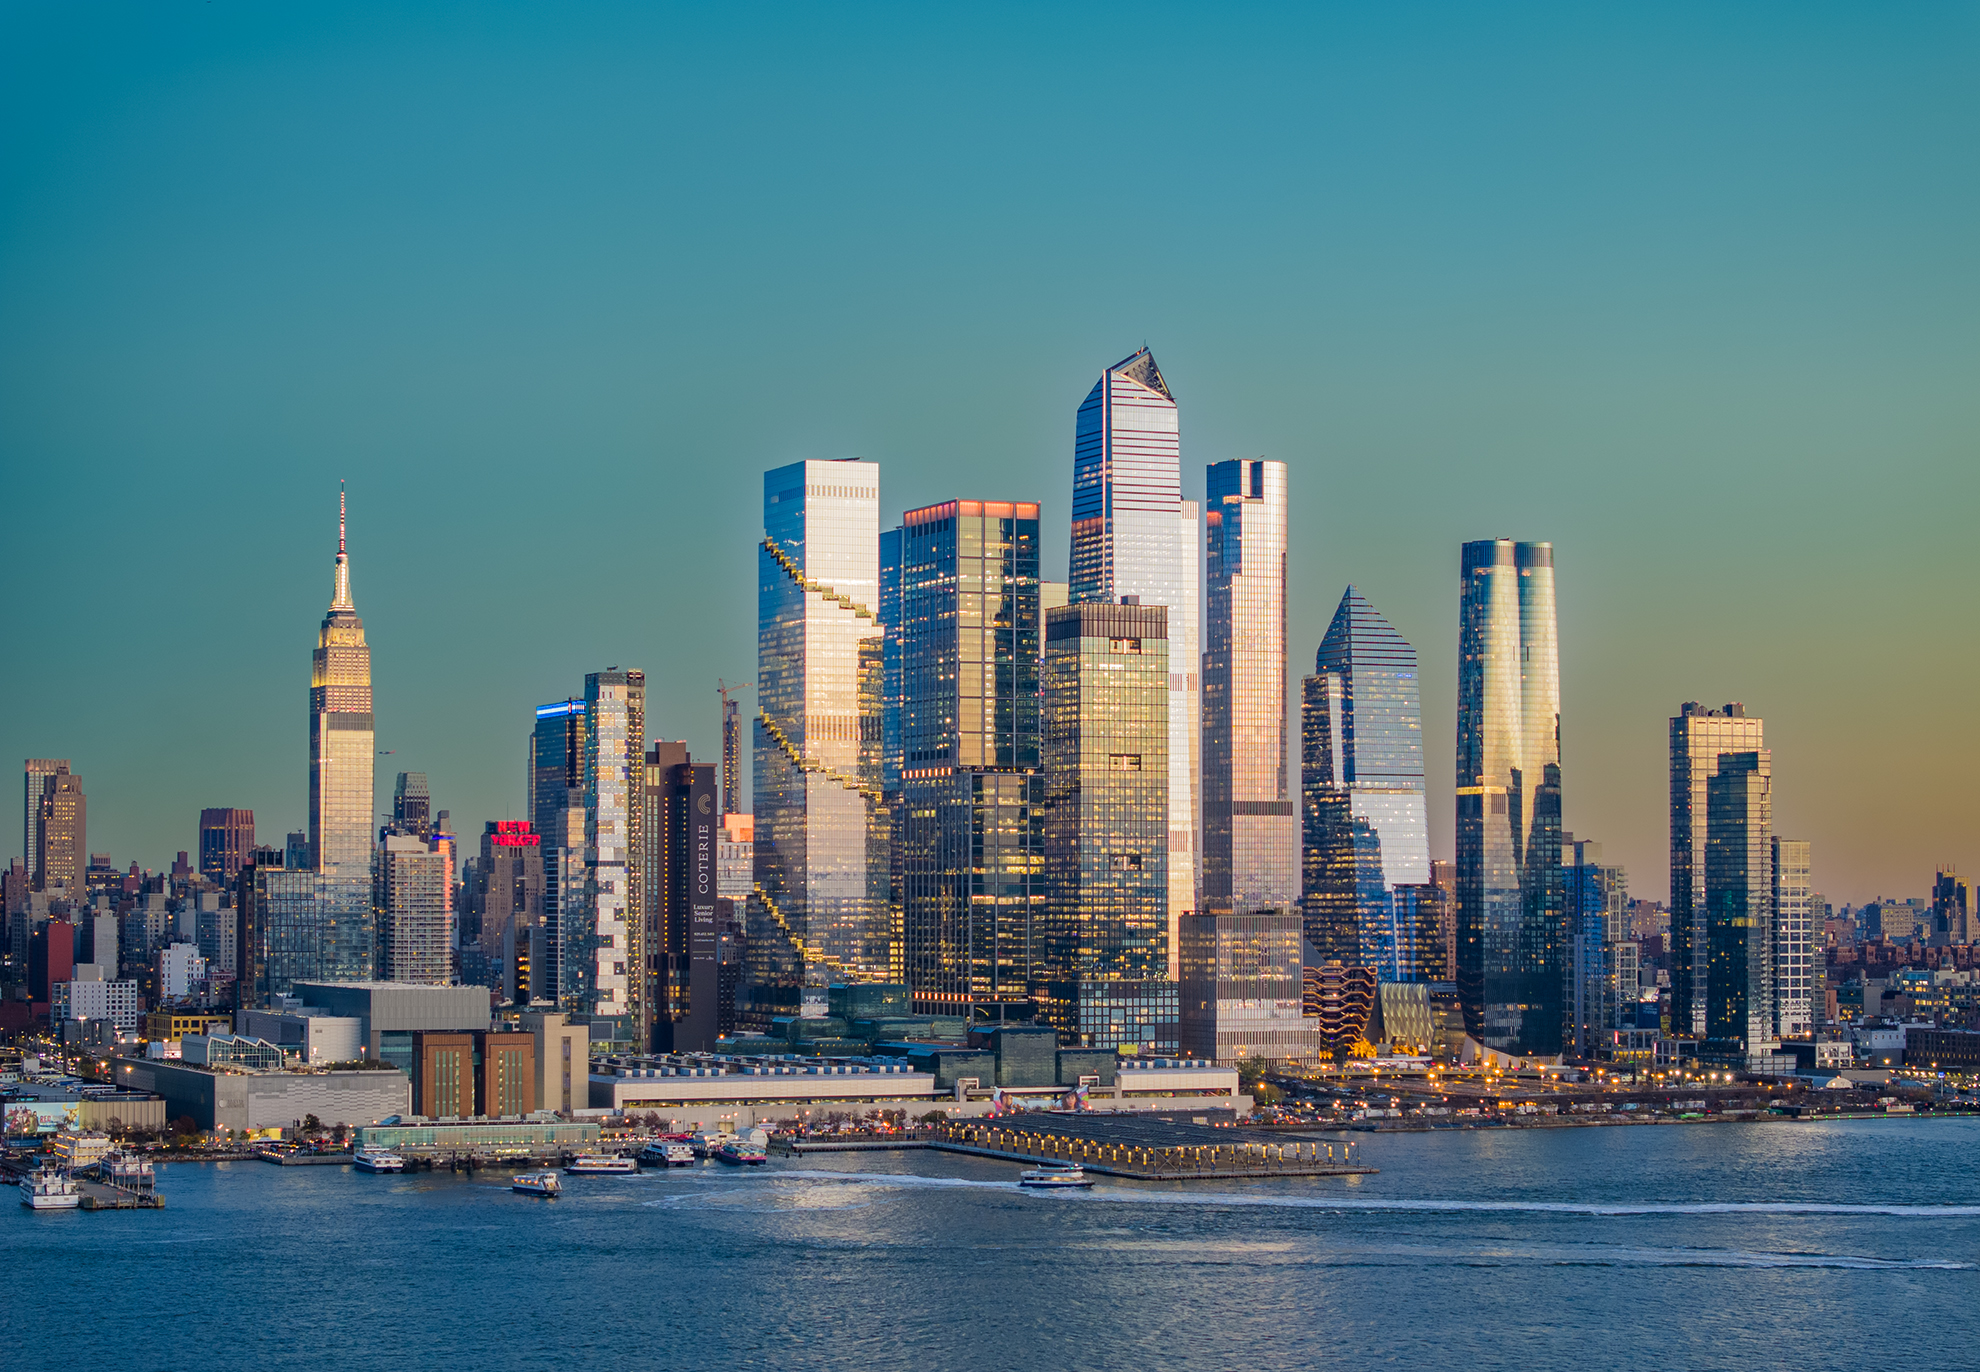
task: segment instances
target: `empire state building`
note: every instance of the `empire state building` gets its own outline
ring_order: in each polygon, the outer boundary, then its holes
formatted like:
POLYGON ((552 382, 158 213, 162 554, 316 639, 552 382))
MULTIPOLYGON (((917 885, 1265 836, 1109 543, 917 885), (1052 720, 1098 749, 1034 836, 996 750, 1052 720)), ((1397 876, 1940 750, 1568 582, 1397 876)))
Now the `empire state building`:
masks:
POLYGON ((344 497, 340 491, 339 533, 333 599, 322 624, 313 658, 310 710, 309 836, 313 863, 322 874, 369 880, 373 842, 375 739, 369 654, 362 624, 352 601, 346 539, 344 497))

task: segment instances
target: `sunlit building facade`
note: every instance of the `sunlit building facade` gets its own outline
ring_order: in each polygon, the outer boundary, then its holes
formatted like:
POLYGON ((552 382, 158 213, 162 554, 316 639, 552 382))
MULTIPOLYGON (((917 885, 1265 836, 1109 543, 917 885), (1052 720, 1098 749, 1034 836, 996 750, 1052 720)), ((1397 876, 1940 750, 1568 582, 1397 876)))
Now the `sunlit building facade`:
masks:
POLYGON ((1462 555, 1456 785, 1456 829, 1458 981, 1468 1032, 1489 1047, 1520 1055, 1559 1053, 1564 1030, 1565 928, 1560 867, 1561 798, 1558 647, 1552 544, 1489 540, 1464 544, 1462 555))
POLYGON ((593 1038, 602 1037, 599 1021, 615 1021, 616 1037, 639 1040, 650 1012, 642 993, 644 942, 641 852, 643 807, 640 794, 644 778, 644 672, 616 668, 586 675, 584 798, 587 920, 584 931, 583 983, 578 996, 593 1017, 593 1038))
POLYGON ((1756 751, 1764 746, 1763 721, 1735 701, 1717 709, 1685 701, 1679 715, 1670 719, 1670 910, 1671 1030, 1675 1036, 1702 1039, 1708 1034, 1710 967, 1709 911, 1705 900, 1709 787, 1722 755, 1756 751))
POLYGON ((377 922, 378 980, 446 986, 452 982, 454 936, 448 855, 436 848, 430 840, 411 833, 388 833, 381 840, 375 862, 374 906, 377 922))
POLYGON ((1199 510, 1181 495, 1179 424, 1176 403, 1153 357, 1145 347, 1104 372, 1078 410, 1076 417, 1069 598, 1072 603, 1119 601, 1132 595, 1142 604, 1166 606, 1170 672, 1169 731, 1168 938, 1173 979, 1176 923, 1184 912, 1196 910, 1202 826, 1200 812, 1199 510))
POLYGON ((806 984, 899 980, 899 956, 890 897, 889 812, 882 786, 883 637, 879 614, 879 467, 860 461, 807 461, 768 471, 764 479, 764 537, 759 547, 758 711, 753 736, 754 897, 749 903, 749 1018, 798 1011, 806 984))
POLYGON ((1321 1020, 1303 1015, 1302 917, 1293 910, 1191 915, 1182 921, 1179 1037, 1183 1054, 1229 1063, 1258 1057, 1269 1061, 1311 1062, 1321 1054, 1321 1020))
POLYGON ((313 659, 311 693, 311 758, 308 833, 314 866, 327 876, 347 876, 361 882, 368 905, 374 826, 374 769, 376 756, 370 660, 363 627, 352 600, 342 495, 332 604, 323 621, 313 659))
POLYGON ((1167 971, 1171 964, 1168 879, 1170 687, 1166 607, 1083 603, 1054 609, 1046 616, 1043 685, 1046 923, 1039 1001, 1042 1015, 1064 1033, 1092 1046, 1172 1051, 1177 1041, 1175 983, 1167 971))
POLYGON ((1772 842, 1772 870, 1775 928, 1774 1010, 1776 1035, 1781 1038, 1805 1038, 1814 1033, 1813 999, 1817 929, 1813 914, 1812 861, 1810 842, 1773 837, 1772 842))
POLYGON ((954 500, 908 512, 882 549, 890 675, 889 722, 882 735, 894 741, 893 856, 900 905, 904 971, 917 1011, 994 1021, 1027 1015, 1045 923, 1044 808, 1040 772, 1040 538, 1037 504, 954 500))
POLYGON ((1300 884, 1298 826, 1288 788, 1285 692, 1287 469, 1282 462, 1241 460, 1213 464, 1207 468, 1205 511, 1207 609, 1202 667, 1202 908, 1207 914, 1297 910, 1300 884))
POLYGON ((1301 746, 1303 906, 1307 941, 1319 959, 1374 968, 1383 982, 1441 981, 1446 963, 1441 892, 1431 882, 1424 785, 1419 681, 1416 652, 1352 585, 1346 590, 1316 655, 1315 674, 1303 681, 1301 746))

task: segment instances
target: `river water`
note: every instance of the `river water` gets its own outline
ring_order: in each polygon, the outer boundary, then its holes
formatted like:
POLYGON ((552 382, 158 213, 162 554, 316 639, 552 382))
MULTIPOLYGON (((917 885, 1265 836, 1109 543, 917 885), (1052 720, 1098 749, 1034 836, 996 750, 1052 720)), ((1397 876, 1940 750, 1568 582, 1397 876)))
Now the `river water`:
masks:
POLYGON ((6 1367, 331 1369, 772 1368, 936 1369, 1429 1367, 1546 1369, 1980 1366, 1980 1119, 1497 1130, 1364 1137, 1364 1160, 1383 1171, 1363 1178, 1161 1185, 1103 1179, 1091 1192, 1024 1193, 1007 1163, 929 1152, 821 1155, 739 1172, 710 1163, 690 1171, 566 1179, 566 1196, 549 1203, 512 1194, 500 1174, 368 1176, 344 1168, 179 1164, 161 1170, 164 1211, 45 1214, 0 1204, 0 1346, 6 1367))

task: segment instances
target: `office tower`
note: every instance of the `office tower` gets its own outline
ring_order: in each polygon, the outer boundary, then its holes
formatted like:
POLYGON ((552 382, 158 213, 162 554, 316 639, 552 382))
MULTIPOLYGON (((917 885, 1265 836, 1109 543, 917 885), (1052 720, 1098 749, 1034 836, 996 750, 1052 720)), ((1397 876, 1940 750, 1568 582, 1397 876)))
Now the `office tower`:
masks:
POLYGON ((68 759, 43 759, 29 758, 24 761, 24 823, 23 858, 28 870, 29 880, 34 889, 40 889, 39 859, 41 850, 40 826, 45 778, 68 773, 70 765, 68 759))
POLYGON ((307 831, 291 831, 286 834, 282 854, 283 864, 290 869, 301 870, 312 866, 312 855, 307 831))
POLYGON ((1457 903, 1456 892, 1456 868, 1454 862, 1432 859, 1430 883, 1438 894, 1440 941, 1443 950, 1444 970, 1440 979, 1455 985, 1458 979, 1458 944, 1456 918, 1457 903))
POLYGON ((1292 909, 1278 911, 1192 915, 1181 920, 1180 1042, 1183 1054, 1228 1063, 1254 1058, 1276 1061, 1311 1062, 1321 1054, 1320 1021, 1303 1015, 1302 916, 1292 909))
POLYGON ((805 984, 898 980, 898 955, 890 911, 889 817, 882 788, 883 640, 877 609, 879 585, 878 466, 860 461, 806 461, 765 472, 764 537, 759 546, 759 708, 753 738, 754 883, 760 894, 751 903, 749 1017, 798 1012, 805 984))
POLYGON ((1346 591, 1317 652, 1315 672, 1302 685, 1302 858, 1306 939, 1319 959, 1375 968, 1383 981, 1447 980, 1444 893, 1432 883, 1425 804, 1419 682, 1415 651, 1351 585, 1346 591))
POLYGON ((747 687, 730 687, 725 684, 720 687, 721 705, 721 741, 720 810, 723 815, 741 812, 740 771, 741 736, 739 704, 730 693, 747 687))
POLYGON ((546 945, 544 850, 531 821, 486 821, 474 874, 474 940, 479 952, 476 968, 513 1004, 556 999, 556 988, 547 981, 549 962, 546 945))
POLYGON ((1755 751, 1763 747, 1763 721, 1749 716, 1738 701, 1716 709, 1685 701, 1679 715, 1670 719, 1670 915, 1671 1031, 1675 1036, 1702 1039, 1707 1035, 1710 949, 1705 898, 1708 789, 1722 755, 1755 751))
POLYGON ((1287 781, 1285 699, 1287 476, 1283 462, 1230 461, 1210 465, 1205 475, 1206 603, 1201 683, 1202 909, 1206 914, 1296 909, 1300 892, 1298 827, 1287 781))
POLYGON ((1769 752, 1763 750, 1722 754, 1707 785, 1706 902, 1709 959, 1707 1039, 1725 1049, 1753 1054, 1775 1040, 1773 971, 1775 942, 1772 898, 1771 775, 1769 752))
POLYGON ((891 840, 899 893, 905 978, 917 1011, 984 1020, 1027 1017, 1043 930, 1045 896, 1043 784, 1040 777, 1039 507, 1035 504, 954 500, 908 511, 892 545, 898 548, 898 612, 885 629, 898 676, 898 776, 891 840))
POLYGON ((370 882, 372 861, 375 742, 370 660, 362 623, 352 603, 343 497, 340 491, 339 536, 332 603, 322 623, 312 666, 308 835, 313 865, 325 875, 370 882))
POLYGON ((1168 607, 1166 630, 1171 673, 1169 706, 1168 978, 1176 978, 1177 920, 1197 907, 1202 826, 1200 776, 1199 554, 1202 547, 1196 502, 1181 499, 1178 406, 1151 354, 1144 347, 1105 372, 1082 403, 1076 415, 1069 603, 1118 601, 1132 595, 1143 605, 1168 607))
POLYGON ((645 948, 641 867, 643 808, 638 793, 644 777, 644 672, 614 668, 586 675, 584 779, 586 882, 585 956, 580 997, 593 1015, 594 1037, 599 1037, 599 1020, 619 1020, 617 1038, 640 1039, 651 1013, 643 993, 645 948))
POLYGON ((1171 681, 1165 606, 1081 603, 1053 610, 1046 619, 1041 760, 1044 786, 1046 907, 1041 1012, 1063 1033, 1088 1046, 1173 1051, 1178 1011, 1169 944, 1169 762, 1171 681))
POLYGON ((1490 540, 1464 544, 1462 558, 1456 788, 1457 928, 1459 985, 1468 1032, 1488 1046, 1512 1053, 1551 1054, 1561 1050, 1564 936, 1560 867, 1559 675, 1552 544, 1490 540))
POLYGON ((649 965, 652 984, 648 997, 655 1010, 648 1039, 652 1052, 713 1052, 719 1032, 718 998, 718 845, 723 834, 715 765, 693 763, 684 742, 656 742, 645 757, 645 790, 647 810, 645 830, 649 965))
POLYGON ((66 764, 60 771, 43 776, 38 817, 35 825, 38 848, 33 860, 38 890, 66 889, 72 900, 81 901, 85 892, 87 805, 80 778, 66 770, 66 764))
POLYGON ((540 839, 544 869, 545 964, 532 973, 533 999, 575 1004, 578 986, 578 957, 565 955, 566 947, 576 948, 577 932, 584 923, 585 856, 585 701, 575 697, 537 707, 530 743, 528 789, 534 825, 540 839))
POLYGON ((446 855, 419 835, 388 832, 382 839, 378 851, 375 901, 378 933, 378 978, 387 981, 443 985, 452 983, 453 931, 448 887, 449 867, 446 855))
POLYGON ((1969 902, 1969 890, 1966 882, 1958 877, 1954 867, 1949 864, 1938 869, 1935 875, 1932 900, 1932 929, 1936 941, 1947 943, 1967 943, 1972 941, 1969 902))
POLYGON ((242 868, 248 865, 254 846, 254 821, 252 809, 206 808, 200 814, 198 847, 200 873, 209 880, 219 885, 231 885, 242 868))
POLYGON ((1612 998, 1605 989, 1611 970, 1610 944, 1627 937, 1628 886, 1624 868, 1603 863, 1601 844, 1561 833, 1563 907, 1565 914, 1565 1049, 1585 1058, 1593 1055, 1604 1030, 1614 1029, 1612 998))
POLYGON ((422 772, 403 772, 398 774, 394 789, 392 826, 401 832, 423 838, 430 837, 432 830, 431 798, 427 776, 422 772))
POLYGON ((1772 894, 1775 924, 1773 990, 1773 1036, 1780 1038, 1806 1038, 1812 1035, 1815 1021, 1815 949, 1821 945, 1821 928, 1813 916, 1811 843, 1775 837, 1771 841, 1772 894))

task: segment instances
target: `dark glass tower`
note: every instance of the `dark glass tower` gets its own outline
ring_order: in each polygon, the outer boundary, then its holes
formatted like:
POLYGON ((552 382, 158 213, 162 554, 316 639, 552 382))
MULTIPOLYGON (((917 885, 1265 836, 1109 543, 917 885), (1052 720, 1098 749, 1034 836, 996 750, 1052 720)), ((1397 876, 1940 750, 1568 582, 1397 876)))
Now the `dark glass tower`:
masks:
POLYGON ((1038 674, 1040 654, 1039 526, 1037 504, 954 500, 909 512, 881 558, 897 557, 898 592, 888 629, 888 660, 896 675, 892 736, 896 742, 893 840, 907 981, 919 1011, 990 1020, 1025 1016, 1033 988, 1045 900, 1038 674))
POLYGON ((1706 896, 1709 957, 1707 1038, 1722 1052, 1754 1054, 1774 1044, 1774 922, 1771 826, 1771 768, 1768 750, 1721 754, 1707 788, 1706 896))
POLYGON ((569 698, 536 708, 530 744, 529 788, 533 825, 540 842, 544 877, 542 954, 540 964, 531 968, 531 995, 534 1000, 567 1003, 573 997, 575 969, 565 957, 566 946, 582 926, 585 902, 585 700, 569 698))
POLYGON ((1565 932, 1560 857, 1559 677, 1552 545, 1494 540, 1464 544, 1462 556, 1456 788, 1458 982, 1468 1033, 1488 1046, 1514 1054, 1556 1055, 1562 1048, 1565 932))

